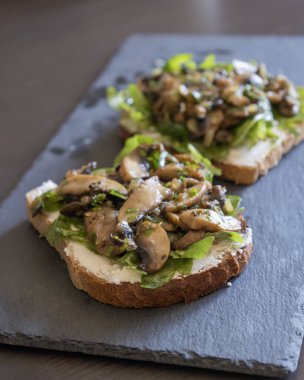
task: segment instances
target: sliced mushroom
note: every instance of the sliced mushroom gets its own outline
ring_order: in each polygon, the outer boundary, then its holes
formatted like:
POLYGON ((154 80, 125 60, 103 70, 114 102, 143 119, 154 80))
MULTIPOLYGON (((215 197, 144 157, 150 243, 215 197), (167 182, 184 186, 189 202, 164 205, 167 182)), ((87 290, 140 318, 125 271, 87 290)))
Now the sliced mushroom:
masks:
POLYGON ((60 214, 67 216, 82 216, 87 210, 88 209, 87 204, 83 203, 79 201, 74 201, 67 204, 60 210, 60 214))
POLYGON ((140 148, 136 149, 128 155, 124 157, 122 161, 119 169, 119 173, 124 182, 128 182, 134 179, 141 178, 145 178, 149 176, 148 164, 144 157, 140 153, 140 148))
POLYGON ((238 231, 242 229, 242 226, 240 221, 234 217, 222 215, 210 209, 193 209, 182 212, 179 217, 182 224, 186 226, 192 230, 204 230, 212 232, 224 230, 231 231, 238 231))
POLYGON ((184 170, 184 165, 180 163, 170 163, 166 165, 157 169, 155 173, 161 180, 165 181, 169 181, 173 179, 173 178, 177 178, 181 176, 183 174, 184 170))
POLYGON ((182 250, 186 248, 192 244, 200 240, 201 240, 205 233, 204 231, 188 231, 184 236, 177 240, 172 243, 172 246, 174 250, 182 250))
POLYGON ((222 205, 224 205, 225 201, 225 198, 226 188, 222 186, 218 185, 214 186, 213 185, 210 196, 210 200, 217 200, 222 205))
POLYGON ((94 191, 95 192, 99 191, 108 192, 112 190, 119 192, 121 194, 126 195, 128 192, 124 186, 118 182, 102 176, 94 175, 77 174, 75 175, 71 175, 63 181, 60 184, 58 188, 58 194, 70 194, 77 195, 86 193, 94 191))
POLYGON ((300 104, 298 100, 294 98, 289 96, 285 96, 279 105, 279 113, 282 115, 286 117, 291 117, 295 115, 299 112, 300 108, 300 104))
POLYGON ((173 232, 177 230, 177 226, 173 224, 166 222, 160 222, 161 227, 166 231, 169 232, 173 232))
POLYGON ((122 253, 127 251, 134 250, 138 247, 137 246, 134 240, 134 236, 133 231, 130 227, 126 221, 121 221, 123 222, 118 223, 116 227, 115 233, 114 233, 110 236, 110 240, 112 241, 114 245, 111 250, 111 255, 113 256, 118 255, 122 253))
POLYGON ((118 211, 112 206, 106 204, 96 211, 91 211, 87 212, 84 216, 85 227, 90 238, 94 240, 95 244, 97 250, 100 254, 107 255, 111 254, 112 249, 111 245, 113 245, 110 238, 116 229, 118 211))
POLYGON ((124 220, 131 224, 137 222, 142 219, 144 215, 160 205, 163 200, 168 198, 171 194, 171 191, 160 184, 158 177, 154 176, 144 181, 136 188, 134 190, 119 210, 118 219, 120 222, 124 220))
POLYGON ((135 238, 138 247, 137 252, 141 258, 142 261, 141 268, 145 271, 150 274, 154 273, 160 270, 165 264, 169 256, 170 250, 170 241, 166 232, 159 224, 154 223, 147 221, 143 221, 139 226, 135 238))
POLYGON ((188 208, 193 205, 199 202, 202 197, 207 191, 207 186, 205 181, 202 181, 197 184, 185 190, 183 193, 179 194, 176 200, 172 201, 168 203, 164 206, 164 211, 167 212, 174 212, 182 210, 188 208))
POLYGON ((93 162, 91 162, 86 165, 81 166, 78 170, 70 170, 66 173, 65 178, 67 178, 70 176, 76 175, 79 174, 91 174, 93 170, 95 170, 97 166, 97 164, 94 160, 93 162))
POLYGON ((127 195, 128 191, 122 184, 117 181, 110 179, 106 177, 102 177, 98 182, 92 184, 90 188, 92 192, 100 192, 100 191, 108 193, 112 191, 115 191, 123 195, 127 195))

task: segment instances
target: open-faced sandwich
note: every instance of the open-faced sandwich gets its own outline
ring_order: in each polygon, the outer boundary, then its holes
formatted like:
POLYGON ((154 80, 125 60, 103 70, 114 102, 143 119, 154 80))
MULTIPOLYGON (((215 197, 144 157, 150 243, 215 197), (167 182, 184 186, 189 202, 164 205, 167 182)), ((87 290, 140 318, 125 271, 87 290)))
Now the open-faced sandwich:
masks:
POLYGON ((304 139, 304 88, 297 88, 283 75, 272 76, 268 73, 264 64, 234 60, 230 63, 217 62, 214 55, 209 55, 202 63, 194 63, 191 54, 180 54, 171 58, 161 67, 156 69, 149 75, 138 78, 137 82, 118 92, 112 86, 108 90, 108 97, 110 105, 121 112, 119 124, 122 138, 138 133, 151 134, 163 142, 172 139, 180 141, 192 141, 199 151, 212 160, 215 165, 221 168, 223 177, 240 184, 250 184, 256 181, 259 176, 266 174, 269 169, 278 163, 282 155, 304 139))
POLYGON ((94 162, 75 170, 68 171, 59 186, 50 180, 26 194, 29 216, 32 224, 60 254, 65 261, 73 284, 101 302, 121 307, 133 307, 137 308, 163 306, 182 301, 189 302, 220 288, 245 268, 252 250, 251 232, 242 216, 242 210, 238 208, 239 196, 227 195, 225 187, 212 185, 212 165, 190 144, 185 151, 177 151, 160 143, 154 143, 152 138, 143 135, 130 138, 116 160, 114 167, 99 170, 94 162))

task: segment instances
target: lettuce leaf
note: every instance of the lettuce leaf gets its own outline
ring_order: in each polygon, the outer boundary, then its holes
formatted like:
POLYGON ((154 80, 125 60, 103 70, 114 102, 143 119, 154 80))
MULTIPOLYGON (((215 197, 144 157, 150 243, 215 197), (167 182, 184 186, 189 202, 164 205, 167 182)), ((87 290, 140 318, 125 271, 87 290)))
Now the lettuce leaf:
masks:
POLYGON ((215 54, 210 54, 205 57, 204 61, 203 61, 199 64, 199 68, 202 69, 213 69, 215 67, 216 63, 216 58, 215 54))
POLYGON ((64 205, 66 203, 64 197, 56 192, 55 190, 49 190, 40 196, 36 198, 34 202, 32 207, 32 211, 33 215, 35 215, 42 210, 43 211, 48 212, 52 212, 60 210, 64 205))
POLYGON ((127 139, 125 143, 123 148, 117 156, 114 161, 114 166, 118 166, 121 162, 123 158, 129 154, 139 146, 142 144, 151 144, 155 142, 155 141, 152 137, 145 135, 134 135, 134 136, 127 139))
POLYGON ((213 244, 215 238, 213 236, 209 236, 207 237, 202 239, 197 242, 192 244, 184 250, 179 250, 173 251, 170 253, 171 257, 175 258, 192 259, 200 259, 206 256, 210 249, 213 244))
POLYGON ((206 175, 207 180, 212 181, 213 176, 216 175, 221 175, 221 169, 216 167, 212 165, 209 159, 205 157, 197 150, 193 144, 187 144, 187 149, 189 153, 193 156, 193 158, 200 162, 204 164, 205 168, 210 172, 206 175))
POLYGON ((168 59, 163 68, 163 71, 176 74, 180 74, 182 71, 183 67, 194 70, 196 68, 196 64, 193 60, 193 55, 191 54, 186 53, 183 53, 175 55, 168 59))
POLYGON ((226 201, 224 207, 224 211, 226 215, 232 216, 236 216, 244 212, 244 208, 242 207, 241 209, 239 206, 241 201, 241 197, 237 195, 226 195, 226 201))
POLYGON ((170 137, 176 140, 181 141, 187 141, 189 137, 189 133, 186 127, 182 124, 170 122, 166 122, 168 123, 158 123, 156 126, 157 130, 162 134, 170 137))
POLYGON ((158 288, 164 285, 170 281, 174 277, 175 273, 179 273, 183 275, 191 274, 193 259, 176 259, 169 257, 166 263, 162 269, 158 273, 148 275, 144 275, 143 274, 140 287, 144 288, 153 289, 158 288))
POLYGON ((97 252, 93 244, 89 239, 85 228, 84 223, 82 218, 73 217, 69 217, 61 215, 47 228, 45 235, 48 242, 53 246, 59 244, 63 239, 77 242, 82 244, 86 246, 90 251, 97 252))
POLYGON ((244 238, 239 233, 232 231, 221 231, 217 232, 211 233, 206 233, 205 236, 208 237, 213 237, 216 244, 217 243, 223 241, 229 241, 233 243, 242 243, 244 242, 244 238))
POLYGON ((206 70, 211 70, 217 67, 220 68, 226 69, 229 72, 233 70, 233 64, 231 63, 218 62, 217 63, 215 54, 210 54, 205 57, 205 58, 198 66, 199 69, 206 70))
POLYGON ((123 111, 127 113, 131 119, 137 122, 145 121, 148 123, 150 119, 151 115, 151 105, 149 101, 146 97, 141 91, 136 84, 132 83, 128 87, 121 91, 117 91, 113 86, 107 87, 107 100, 111 107, 117 110, 123 111))
POLYGON ((135 251, 131 251, 127 252, 122 256, 116 260, 118 263, 128 267, 142 274, 147 275, 147 273, 141 269, 139 268, 140 260, 138 256, 135 251))

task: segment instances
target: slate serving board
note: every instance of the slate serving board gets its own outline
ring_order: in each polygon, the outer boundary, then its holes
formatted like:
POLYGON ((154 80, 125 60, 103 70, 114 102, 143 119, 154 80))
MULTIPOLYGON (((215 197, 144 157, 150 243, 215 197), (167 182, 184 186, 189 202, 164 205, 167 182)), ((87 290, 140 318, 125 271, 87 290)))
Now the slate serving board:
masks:
POLYGON ((65 265, 51 247, 33 231, 26 219, 24 193, 49 178, 58 181, 67 170, 93 159, 107 167, 122 146, 117 136, 117 114, 106 105, 105 87, 109 85, 123 86, 126 81, 132 81, 139 72, 151 70, 155 58, 164 58, 179 52, 194 52, 198 59, 214 51, 222 61, 234 58, 263 60, 273 72, 284 71, 295 82, 303 85, 304 37, 267 37, 135 35, 128 39, 86 95, 1 207, 0 226, 0 268, 0 342, 6 343, 168 363, 271 376, 280 376, 296 370, 303 335, 304 319, 303 232, 304 144, 295 149, 266 177, 249 187, 237 187, 227 184, 229 191, 242 195, 248 221, 254 232, 254 253, 250 265, 240 277, 234 280, 231 288, 225 288, 188 305, 180 304, 165 308, 138 310, 121 310, 95 302, 86 293, 76 290, 70 282, 65 265))

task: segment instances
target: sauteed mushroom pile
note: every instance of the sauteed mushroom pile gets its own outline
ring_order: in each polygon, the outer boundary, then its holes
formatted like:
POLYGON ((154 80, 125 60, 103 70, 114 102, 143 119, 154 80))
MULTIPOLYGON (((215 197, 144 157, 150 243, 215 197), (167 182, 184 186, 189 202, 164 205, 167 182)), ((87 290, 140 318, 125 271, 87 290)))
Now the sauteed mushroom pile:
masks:
POLYGON ((231 231, 242 232, 246 227, 244 220, 235 211, 230 199, 225 195, 226 189, 222 186, 214 185, 206 178, 207 170, 204 164, 198 159, 187 153, 179 153, 160 143, 140 145, 123 157, 119 166, 105 170, 96 168, 96 164, 92 163, 77 170, 68 171, 64 179, 52 194, 45 194, 37 200, 33 206, 33 213, 37 214, 44 211, 43 206, 51 196, 60 204, 60 215, 83 221, 84 230, 98 254, 110 257, 121 257, 127 252, 135 252, 139 260, 139 267, 148 274, 158 272, 166 263, 171 251, 184 250, 202 239, 206 234, 221 231, 231 231))
POLYGON ((131 134, 142 132, 156 132, 170 137, 180 141, 195 140, 202 152, 210 158, 215 158, 219 154, 226 155, 229 149, 243 145, 252 146, 261 140, 278 138, 277 126, 288 132, 296 133, 297 125, 304 120, 304 88, 296 88, 285 75, 271 75, 264 64, 234 60, 229 63, 217 62, 214 55, 208 55, 202 63, 194 62, 191 54, 180 54, 170 58, 164 65, 153 70, 151 74, 139 77, 136 83, 130 85, 119 92, 113 87, 108 87, 108 101, 113 108, 121 111, 120 124, 122 131, 131 134))
POLYGON ((269 76, 264 65, 256 65, 246 62, 234 61, 230 66, 215 66, 211 69, 201 69, 191 70, 184 67, 180 73, 172 73, 165 71, 139 79, 138 85, 143 94, 148 98, 152 106, 152 119, 154 124, 175 123, 185 125, 190 135, 195 138, 202 137, 205 146, 210 146, 213 142, 224 143, 232 141, 234 128, 248 118, 255 116, 259 114, 269 118, 272 105, 280 115, 287 117, 295 116, 299 111, 299 103, 297 91, 285 75, 269 76))

